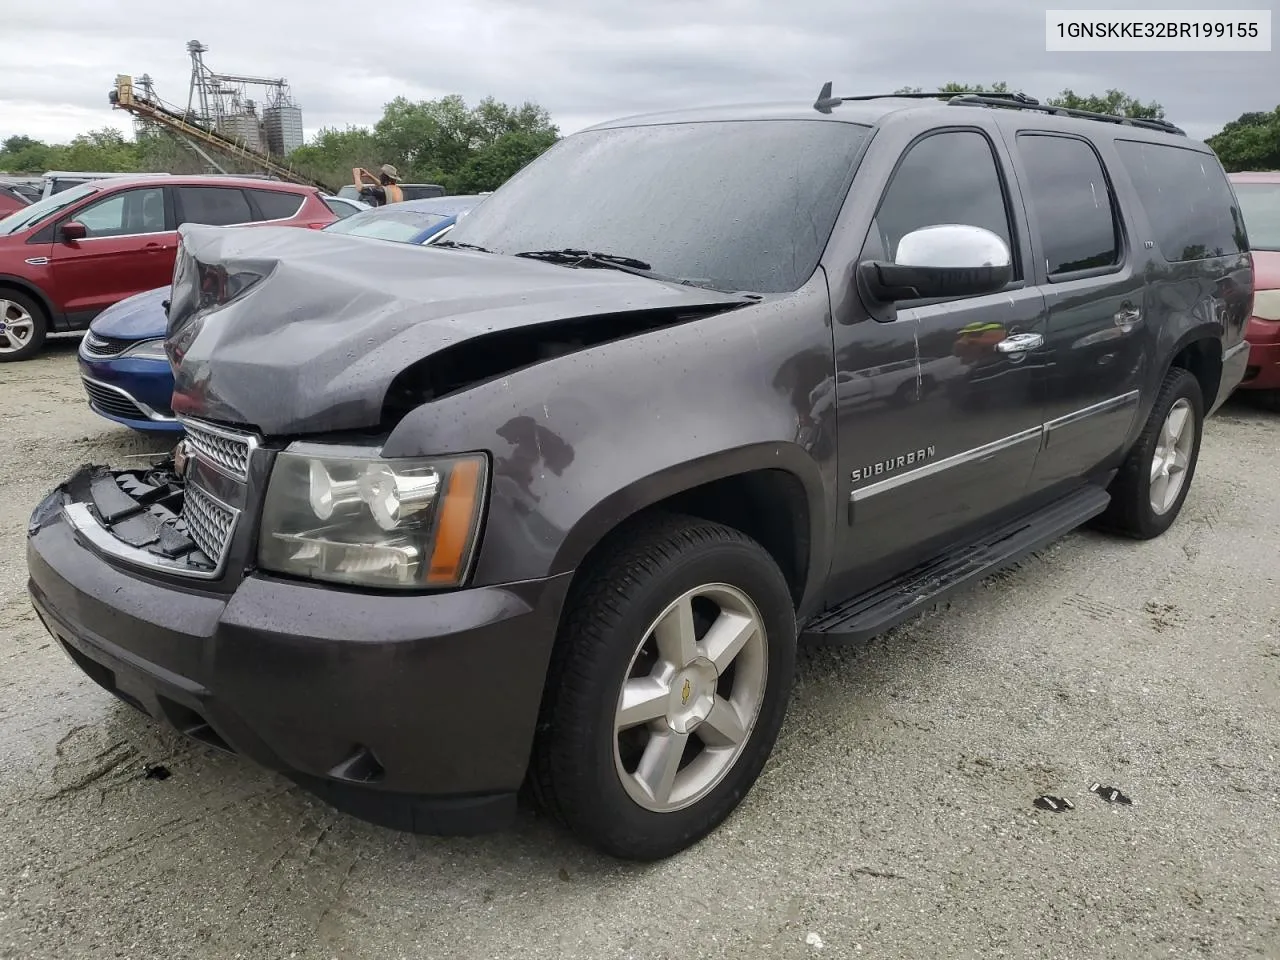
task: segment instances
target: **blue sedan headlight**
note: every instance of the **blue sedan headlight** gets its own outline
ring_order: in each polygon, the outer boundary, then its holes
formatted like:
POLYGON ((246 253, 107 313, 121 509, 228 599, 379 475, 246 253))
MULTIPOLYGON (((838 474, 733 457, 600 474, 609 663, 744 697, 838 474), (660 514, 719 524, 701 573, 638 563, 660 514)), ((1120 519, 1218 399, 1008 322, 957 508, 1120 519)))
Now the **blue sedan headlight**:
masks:
POLYGON ((163 337, 139 342, 122 353, 120 358, 144 359, 162 361, 167 363, 169 358, 165 352, 163 337))

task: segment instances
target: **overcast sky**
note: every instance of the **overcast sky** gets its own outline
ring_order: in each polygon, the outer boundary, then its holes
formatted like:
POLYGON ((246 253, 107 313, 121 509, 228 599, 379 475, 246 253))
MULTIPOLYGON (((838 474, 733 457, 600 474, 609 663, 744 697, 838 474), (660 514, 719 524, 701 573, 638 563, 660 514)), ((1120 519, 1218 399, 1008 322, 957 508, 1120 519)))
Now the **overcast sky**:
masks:
MULTIPOLYGON (((686 105, 813 98, 824 80, 834 79, 837 93, 888 92, 902 85, 1005 81, 1043 99, 1069 86, 1081 94, 1117 87, 1146 101, 1155 98, 1192 136, 1207 137, 1244 111, 1273 109, 1280 98, 1280 54, 1045 53, 1044 5, 1020 0, 899 0, 873 6, 841 0, 447 0, 443 2, 307 0, 128 0, 61 0, 57 4, 25 3, 7 16, 0 37, 0 138, 17 133, 62 143, 80 131, 110 125, 129 130, 128 115, 109 109, 106 97, 117 73, 151 74, 161 98, 186 105, 190 66, 184 44, 194 38, 210 47, 205 60, 217 72, 287 77, 302 109, 308 137, 319 127, 374 123, 391 97, 430 98, 458 92, 471 104, 488 95, 510 103, 534 100, 548 109, 564 134, 610 117, 686 105)), ((1195 8, 1169 0, 1158 4, 1128 3, 1131 8, 1195 8)), ((1240 0, 1230 6, 1266 8, 1255 0, 1240 0)))

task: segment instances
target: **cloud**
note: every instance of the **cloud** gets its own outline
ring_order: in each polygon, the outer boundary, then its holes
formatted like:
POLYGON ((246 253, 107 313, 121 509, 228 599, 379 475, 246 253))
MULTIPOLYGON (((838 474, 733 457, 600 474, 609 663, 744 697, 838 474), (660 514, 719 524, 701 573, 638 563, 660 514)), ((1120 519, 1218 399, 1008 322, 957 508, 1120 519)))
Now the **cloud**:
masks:
POLYGON ((1207 136, 1244 111, 1274 108, 1280 54, 1101 54, 1044 52, 1044 9, 1021 0, 980 0, 962 5, 934 0, 906 0, 870 15, 866 7, 833 0, 522 0, 467 0, 427 5, 400 0, 356 7, 333 0, 224 0, 216 6, 132 0, 127 11, 99 0, 65 0, 55 6, 31 5, 0 34, 0 137, 20 132, 55 142, 104 124, 129 129, 129 116, 110 109, 105 98, 117 73, 150 74, 163 98, 186 105, 190 67, 185 42, 196 37, 209 45, 206 62, 220 72, 287 77, 309 129, 376 122, 384 103, 398 94, 421 99, 457 92, 473 103, 489 94, 507 102, 536 101, 549 110, 564 132, 616 116, 691 105, 786 99, 809 100, 827 78, 846 93, 890 91, 902 85, 933 86, 954 80, 989 83, 1002 79, 1037 96, 1048 97, 1067 87, 1083 93, 1115 88, 1164 104, 1170 117, 1196 136, 1207 136))

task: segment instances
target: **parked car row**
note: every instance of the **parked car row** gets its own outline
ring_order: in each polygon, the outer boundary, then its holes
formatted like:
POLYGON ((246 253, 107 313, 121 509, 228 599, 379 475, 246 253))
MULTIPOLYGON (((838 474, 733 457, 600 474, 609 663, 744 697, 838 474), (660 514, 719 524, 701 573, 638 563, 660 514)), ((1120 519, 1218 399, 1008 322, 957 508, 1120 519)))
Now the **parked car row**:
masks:
MULTIPOLYGON (((164 347, 166 327, 165 303, 171 293, 168 286, 131 296, 108 308, 91 322, 78 354, 81 375, 92 410, 105 418, 146 433, 182 432, 182 425, 169 406, 174 384, 170 362, 164 347)), ((443 239, 457 220, 482 200, 483 196, 448 196, 434 199, 410 201, 358 211, 323 228, 325 233, 420 245, 443 239)))

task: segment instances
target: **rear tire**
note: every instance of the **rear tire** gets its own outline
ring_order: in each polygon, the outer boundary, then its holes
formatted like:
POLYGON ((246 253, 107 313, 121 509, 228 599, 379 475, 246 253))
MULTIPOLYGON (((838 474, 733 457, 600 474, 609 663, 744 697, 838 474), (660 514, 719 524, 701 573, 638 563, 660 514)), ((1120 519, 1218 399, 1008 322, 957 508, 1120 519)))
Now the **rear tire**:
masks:
POLYGON ((0 288, 0 335, 0 362, 16 362, 28 360, 38 354, 42 347, 48 332, 48 318, 41 305, 28 295, 9 288, 0 288))
POLYGON ((771 556, 756 542, 732 528, 694 518, 664 515, 646 521, 619 537, 571 592, 550 668, 531 768, 531 786, 539 804, 587 843, 615 857, 646 862, 668 857, 696 843, 722 823, 745 797, 763 769, 781 727, 793 683, 797 624, 788 583, 771 556))
POLYGON ((1144 428, 1110 486, 1111 503, 1100 519, 1100 525, 1112 532, 1136 539, 1152 539, 1164 533, 1175 521, 1191 487, 1197 463, 1204 423, 1204 403, 1200 386, 1194 375, 1182 368, 1171 368, 1165 377, 1144 428))

